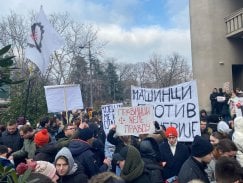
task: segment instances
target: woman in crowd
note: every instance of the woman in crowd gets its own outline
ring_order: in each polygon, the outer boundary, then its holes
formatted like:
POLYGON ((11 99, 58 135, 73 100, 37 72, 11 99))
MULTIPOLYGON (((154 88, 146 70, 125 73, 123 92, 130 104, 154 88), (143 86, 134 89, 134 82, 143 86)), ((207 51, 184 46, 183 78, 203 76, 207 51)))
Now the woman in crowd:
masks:
POLYGON ((81 167, 81 165, 79 165, 76 163, 75 163, 71 153, 69 149, 65 147, 63 147, 57 154, 55 158, 55 165, 59 178, 58 183, 86 183, 88 182, 88 178, 87 177, 84 173, 81 167))

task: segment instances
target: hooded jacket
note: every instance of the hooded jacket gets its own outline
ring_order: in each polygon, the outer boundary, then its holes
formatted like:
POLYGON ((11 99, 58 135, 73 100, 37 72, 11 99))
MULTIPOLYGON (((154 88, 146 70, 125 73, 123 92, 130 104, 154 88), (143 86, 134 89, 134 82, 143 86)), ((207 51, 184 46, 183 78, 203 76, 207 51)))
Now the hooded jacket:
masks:
POLYGON ((78 166, 77 162, 76 164, 71 153, 69 149, 65 147, 63 147, 57 154, 55 158, 55 164, 59 157, 61 156, 65 157, 68 161, 68 167, 69 167, 68 171, 66 175, 62 176, 59 175, 59 179, 58 182, 61 183, 70 183, 68 182, 77 183, 86 183, 88 182, 88 178, 87 177, 84 173, 83 171, 84 171, 81 165, 78 166))
POLYGON ((121 172, 121 176, 126 182, 127 183, 151 183, 148 172, 145 171, 144 167, 144 163, 138 150, 134 147, 129 145, 128 147, 128 151, 126 157, 124 166, 121 172))
POLYGON ((163 182, 162 172, 163 168, 160 164, 161 158, 160 159, 159 147, 155 139, 154 139, 150 137, 149 138, 145 138, 140 144, 140 153, 143 160, 144 161, 146 170, 148 170, 150 177, 151 183, 159 183, 163 182))
POLYGON ((51 163, 54 162, 55 156, 57 154, 58 150, 57 144, 52 142, 47 144, 42 147, 40 147, 36 149, 35 156, 32 158, 36 161, 47 161, 51 163))
POLYGON ((69 148, 74 159, 77 163, 82 165, 84 167, 85 173, 90 179, 92 176, 105 171, 107 170, 108 166, 106 165, 105 164, 100 167, 99 167, 97 162, 94 157, 94 154, 91 149, 93 148, 85 141, 79 139, 75 139, 71 141, 70 141, 69 145, 68 149, 69 148))

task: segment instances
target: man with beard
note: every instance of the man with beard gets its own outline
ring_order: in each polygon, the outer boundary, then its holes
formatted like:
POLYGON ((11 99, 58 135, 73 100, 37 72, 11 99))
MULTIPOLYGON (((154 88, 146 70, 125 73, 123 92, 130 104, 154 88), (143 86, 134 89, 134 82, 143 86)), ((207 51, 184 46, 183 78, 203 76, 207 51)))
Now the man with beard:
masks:
POLYGON ((20 136, 24 139, 24 143, 22 148, 19 150, 13 153, 12 154, 11 156, 15 159, 25 158, 25 157, 29 159, 33 159, 36 150, 36 146, 34 142, 34 136, 35 132, 32 127, 31 127, 28 125, 23 125, 19 130, 19 132, 20 136))
POLYGON ((0 140, 0 144, 8 147, 9 152, 13 152, 17 151, 21 149, 23 145, 23 139, 21 139, 19 132, 17 128, 17 124, 15 120, 12 120, 7 123, 7 130, 2 133, 2 136, 0 140))

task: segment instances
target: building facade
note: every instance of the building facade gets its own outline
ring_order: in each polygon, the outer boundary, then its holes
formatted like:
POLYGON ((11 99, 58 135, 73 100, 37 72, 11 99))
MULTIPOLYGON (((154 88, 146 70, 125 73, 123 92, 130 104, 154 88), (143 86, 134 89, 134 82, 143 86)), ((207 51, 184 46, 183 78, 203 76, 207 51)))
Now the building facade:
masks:
POLYGON ((209 96, 213 89, 214 88, 223 88, 224 83, 230 82, 231 88, 239 88, 243 91, 243 1, 239 0, 190 0, 189 6, 190 12, 191 45, 192 53, 192 62, 193 76, 197 83, 200 109, 206 109, 207 111, 211 111, 209 96))

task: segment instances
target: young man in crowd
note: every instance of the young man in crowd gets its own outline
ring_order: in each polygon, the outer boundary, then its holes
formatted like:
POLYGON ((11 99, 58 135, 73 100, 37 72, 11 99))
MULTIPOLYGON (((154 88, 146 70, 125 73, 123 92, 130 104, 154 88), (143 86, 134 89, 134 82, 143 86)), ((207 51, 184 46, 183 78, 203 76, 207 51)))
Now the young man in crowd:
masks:
POLYGON ((181 168, 178 176, 179 180, 180 183, 187 183, 192 180, 195 179, 201 180, 205 183, 209 183, 209 180, 206 172, 205 172, 208 162, 209 164, 212 159, 212 155, 213 147, 211 143, 207 140, 197 135, 194 139, 191 150, 191 155, 184 163, 181 168))
POLYGON ((165 180, 174 176, 177 176, 179 172, 181 167, 190 155, 189 150, 187 146, 177 141, 178 135, 178 133, 175 127, 168 127, 165 132, 167 139, 167 141, 161 143, 159 147, 160 148, 161 160, 163 162, 164 166, 163 171, 163 175, 165 180))

